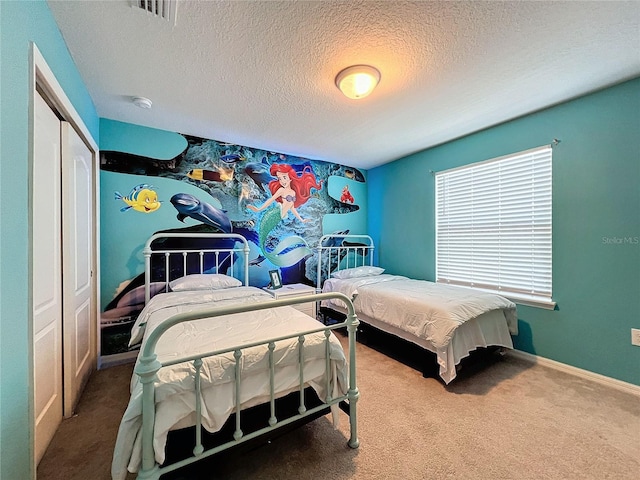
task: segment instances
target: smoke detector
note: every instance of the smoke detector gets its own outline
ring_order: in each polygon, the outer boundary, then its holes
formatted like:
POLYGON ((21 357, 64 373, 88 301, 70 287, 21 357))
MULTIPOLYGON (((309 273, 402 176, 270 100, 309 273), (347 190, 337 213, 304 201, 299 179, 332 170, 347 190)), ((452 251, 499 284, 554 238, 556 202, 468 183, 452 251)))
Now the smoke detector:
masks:
POLYGON ((145 97, 133 97, 132 100, 133 104, 140 108, 146 109, 150 109, 152 106, 152 101, 149 99, 145 97))
POLYGON ((165 20, 175 26, 176 20, 177 0, 131 0, 131 7, 145 11, 149 15, 165 20))

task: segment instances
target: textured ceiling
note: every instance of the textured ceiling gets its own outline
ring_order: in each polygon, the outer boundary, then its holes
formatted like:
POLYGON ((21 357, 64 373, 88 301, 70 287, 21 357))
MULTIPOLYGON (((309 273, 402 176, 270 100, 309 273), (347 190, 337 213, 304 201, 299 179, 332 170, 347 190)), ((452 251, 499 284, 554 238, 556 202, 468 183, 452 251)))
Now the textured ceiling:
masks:
POLYGON ((129 0, 73 1, 49 0, 49 5, 101 117, 283 153, 368 169, 423 149, 640 75, 640 2, 419 1, 179 1, 175 26, 132 7, 129 0), (382 80, 371 96, 361 100, 349 100, 336 89, 333 79, 343 67, 362 63, 374 65, 381 71, 382 80), (131 104, 132 96, 144 96, 153 100, 153 108, 145 111, 131 104))

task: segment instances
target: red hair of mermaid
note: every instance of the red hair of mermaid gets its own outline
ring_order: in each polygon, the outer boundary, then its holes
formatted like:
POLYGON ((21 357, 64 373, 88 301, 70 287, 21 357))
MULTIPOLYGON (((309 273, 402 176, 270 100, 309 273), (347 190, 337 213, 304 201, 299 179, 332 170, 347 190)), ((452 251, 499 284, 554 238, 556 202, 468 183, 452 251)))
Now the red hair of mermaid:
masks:
MULTIPOLYGON (((305 203, 310 197, 312 188, 319 190, 322 186, 322 180, 318 181, 310 166, 305 166, 300 177, 290 164, 277 164, 273 163, 270 168, 270 174, 275 177, 277 173, 284 173, 288 174, 291 181, 291 188, 296 192, 296 198, 294 202, 294 207, 296 208, 305 203)), ((278 179, 271 181, 268 186, 273 196, 281 186, 278 179)), ((282 197, 275 200, 282 203, 282 197)))

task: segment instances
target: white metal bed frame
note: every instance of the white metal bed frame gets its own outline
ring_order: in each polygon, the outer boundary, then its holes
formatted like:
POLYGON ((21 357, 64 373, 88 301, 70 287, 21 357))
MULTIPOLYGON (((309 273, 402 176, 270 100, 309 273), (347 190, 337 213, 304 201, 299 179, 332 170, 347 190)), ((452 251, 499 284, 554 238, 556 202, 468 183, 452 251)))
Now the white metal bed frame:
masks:
POLYGON ((143 249, 143 255, 145 259, 145 304, 149 302, 150 298, 151 268, 152 255, 163 255, 165 260, 165 291, 169 290, 170 274, 170 255, 180 254, 183 258, 183 275, 190 273, 204 273, 204 261, 207 254, 215 257, 216 272, 221 265, 220 254, 230 254, 230 276, 234 276, 235 270, 235 262, 233 258, 233 253, 241 253, 244 261, 243 278, 244 285, 249 286, 249 247, 246 238, 238 234, 196 233, 187 234, 181 233, 158 233, 151 236, 147 241, 143 249), (233 239, 241 243, 241 247, 233 247, 224 249, 220 248, 194 249, 175 249, 160 248, 152 249, 152 243, 158 240, 170 238, 209 239, 213 240, 220 239, 233 239), (197 255, 199 259, 199 269, 195 272, 187 270, 187 260, 190 255, 197 255))
POLYGON ((318 253, 317 272, 317 277, 316 289, 321 290, 324 279, 328 278, 333 271, 362 266, 368 266, 373 265, 375 248, 373 240, 369 235, 349 234, 329 234, 321 237, 317 249, 318 253), (352 264, 351 261, 350 253, 355 253, 352 264), (336 268, 331 270, 334 259, 336 263, 336 268), (358 262, 359 255, 363 260, 358 262), (345 261, 345 265, 341 266, 343 260, 345 261))
MULTIPOLYGON (((317 291, 321 291, 325 279, 329 278, 330 274, 336 271, 361 266, 374 266, 374 243, 372 238, 367 235, 341 234, 330 234, 322 237, 317 248, 318 254, 317 281, 317 291), (353 265, 350 259, 350 252, 357 252, 353 257, 353 265), (358 264, 358 258, 363 259, 358 264)), ((425 377, 435 376, 439 377, 437 370, 438 365, 433 347, 425 340, 401 329, 378 320, 369 317, 361 312, 356 312, 359 318, 359 324, 368 324, 381 331, 417 345, 427 352, 431 352, 423 360, 422 370, 425 377)), ((348 311, 332 305, 329 309, 344 315, 348 311)))
MULTIPOLYGON (((139 377, 143 386, 142 403, 142 464, 137 479, 158 479, 162 475, 293 423, 333 405, 338 405, 349 414, 350 422, 350 437, 347 445, 352 448, 358 448, 356 404, 360 396, 356 382, 356 333, 358 322, 352 302, 344 295, 337 293, 328 293, 295 297, 250 304, 232 305, 224 307, 213 307, 205 311, 176 314, 165 321, 150 333, 140 353, 135 372, 139 377), (348 307, 347 317, 343 322, 329 326, 325 326, 288 336, 283 336, 249 344, 163 362, 157 359, 155 348, 162 334, 176 324, 193 320, 323 300, 339 297, 348 307), (183 362, 193 362, 196 373, 195 382, 196 414, 194 455, 170 465, 161 466, 156 463, 153 445, 155 417, 155 382, 160 368, 183 362), (204 358, 231 352, 235 357, 235 384, 236 394, 234 439, 210 449, 204 450, 201 436, 202 416, 200 371, 204 358), (331 379, 327 373, 327 397, 322 405, 309 409, 305 406, 303 373, 305 336, 324 331, 325 342, 326 371, 329 372, 329 341, 331 330, 345 327, 348 334, 349 358, 349 384, 347 394, 331 399, 331 379), (239 401, 242 384, 241 370, 238 366, 242 358, 243 350, 267 344, 268 352, 270 388, 270 411, 269 426, 247 434, 240 429, 241 409, 239 401), (276 396, 274 389, 275 364, 273 358, 275 343, 297 337, 298 347, 300 384, 299 388, 300 402, 297 415, 281 420, 275 417, 275 404, 276 396)), ((248 245, 243 236, 231 234, 171 234, 154 234, 147 242, 144 249, 145 261, 146 296, 148 300, 151 259, 152 254, 164 254, 168 265, 170 255, 179 254, 185 256, 185 276, 186 272, 186 254, 197 253, 193 250, 167 249, 152 250, 152 242, 161 238, 234 238, 243 245, 238 250, 244 253, 244 283, 248 286, 248 245)), ((215 254, 215 248, 206 252, 215 254)))

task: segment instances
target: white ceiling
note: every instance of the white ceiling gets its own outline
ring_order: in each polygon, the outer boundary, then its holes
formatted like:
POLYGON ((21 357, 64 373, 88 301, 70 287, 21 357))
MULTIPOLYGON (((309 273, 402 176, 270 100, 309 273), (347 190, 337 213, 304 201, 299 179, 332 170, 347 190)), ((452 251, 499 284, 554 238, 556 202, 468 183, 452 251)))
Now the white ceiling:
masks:
POLYGON ((89 1, 49 0, 51 10, 101 117, 313 159, 329 161, 367 169, 490 126, 640 75, 640 2, 518 1, 413 1, 178 1, 176 25, 131 7, 130 0, 89 1), (382 71, 379 87, 365 100, 348 100, 334 85, 335 74, 348 65, 368 63, 382 71), (132 96, 144 96, 153 100, 153 108, 145 111, 131 104, 132 96))

